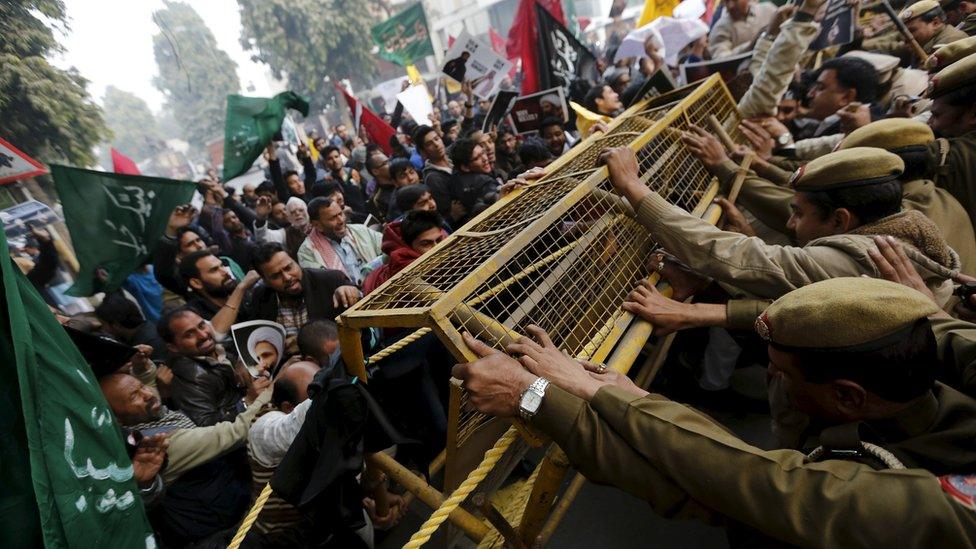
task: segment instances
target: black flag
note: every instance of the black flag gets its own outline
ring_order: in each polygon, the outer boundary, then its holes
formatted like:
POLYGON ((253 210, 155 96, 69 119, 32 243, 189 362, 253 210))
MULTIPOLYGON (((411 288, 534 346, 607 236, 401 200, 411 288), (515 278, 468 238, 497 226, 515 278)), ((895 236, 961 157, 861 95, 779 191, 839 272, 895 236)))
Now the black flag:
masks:
POLYGON ((539 89, 561 87, 565 90, 567 97, 579 101, 587 90, 599 80, 596 58, 588 48, 577 40, 575 36, 538 3, 535 4, 539 33, 539 52, 538 61, 540 84, 539 89))

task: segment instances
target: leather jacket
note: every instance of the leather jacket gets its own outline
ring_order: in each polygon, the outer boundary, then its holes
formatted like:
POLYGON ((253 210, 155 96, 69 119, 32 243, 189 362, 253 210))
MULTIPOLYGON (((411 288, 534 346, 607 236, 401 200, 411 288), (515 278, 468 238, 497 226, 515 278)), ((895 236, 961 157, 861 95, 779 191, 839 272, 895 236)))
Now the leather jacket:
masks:
POLYGON ((174 374, 171 391, 171 399, 173 407, 181 411, 191 418, 199 426, 208 426, 224 421, 233 421, 244 408, 242 399, 245 393, 239 384, 228 357, 222 361, 218 361, 201 357, 180 357, 172 357, 169 364, 174 374))

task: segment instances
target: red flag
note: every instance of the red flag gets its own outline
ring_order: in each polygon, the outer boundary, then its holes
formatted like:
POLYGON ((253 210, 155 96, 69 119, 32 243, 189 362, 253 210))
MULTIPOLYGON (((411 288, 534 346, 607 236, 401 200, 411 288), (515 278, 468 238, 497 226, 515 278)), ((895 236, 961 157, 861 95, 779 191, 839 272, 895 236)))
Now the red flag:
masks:
POLYGON ((142 175, 134 161, 114 148, 111 148, 110 151, 113 164, 113 169, 115 173, 133 175, 142 175))
POLYGON ((539 83, 537 54, 538 40, 538 26, 534 4, 538 3, 545 9, 562 25, 567 26, 560 0, 520 0, 514 20, 509 32, 506 50, 508 59, 521 59, 523 78, 521 86, 521 91, 523 95, 539 91, 539 83))
POLYGON ((700 18, 703 22, 709 25, 711 24, 713 15, 716 8, 716 0, 706 0, 705 3, 706 7, 705 11, 700 18))
MULTIPOLYGON (((489 28, 489 36, 491 43, 492 49, 497 53, 503 57, 508 58, 506 51, 506 44, 505 39, 492 28, 489 28)), ((514 79, 517 72, 517 63, 513 63, 508 75, 510 79, 514 79)))
MULTIPOLYGON (((370 110, 353 96, 342 86, 337 81, 335 84, 336 88, 341 92, 350 108, 354 120, 358 120, 360 125, 365 129, 370 141, 380 146, 387 155, 393 155, 393 150, 390 144, 390 139, 396 135, 395 129, 370 110)), ((355 129, 358 133, 359 128, 355 129)))

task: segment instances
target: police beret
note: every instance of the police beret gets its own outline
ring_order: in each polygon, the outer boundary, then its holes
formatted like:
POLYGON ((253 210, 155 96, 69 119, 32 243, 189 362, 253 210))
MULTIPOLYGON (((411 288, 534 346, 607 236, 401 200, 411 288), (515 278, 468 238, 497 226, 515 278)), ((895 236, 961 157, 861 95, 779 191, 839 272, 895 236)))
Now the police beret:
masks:
POLYGON ((929 143, 935 139, 934 133, 927 124, 907 118, 891 118, 875 121, 857 129, 846 136, 839 145, 839 151, 856 147, 872 147, 894 152, 910 147, 923 146, 929 143))
POLYGON ((939 2, 935 0, 922 0, 911 5, 900 12, 899 17, 903 22, 907 22, 915 18, 923 15, 934 10, 939 10, 940 14, 942 10, 939 2))
POLYGON ((755 329, 763 339, 785 347, 864 351, 883 347, 903 337, 905 331, 917 321, 941 310, 932 301, 919 292, 900 284, 880 279, 860 277, 840 277, 817 282, 793 291, 774 301, 756 320, 755 329))
POLYGON ((934 72, 943 69, 956 62, 976 52, 976 36, 972 36, 967 38, 962 39, 943 45, 936 49, 926 62, 925 67, 929 72, 934 72))
POLYGON ((797 170, 789 183, 796 191, 824 191, 883 183, 897 178, 904 170, 904 163, 899 156, 879 148, 856 147, 843 150, 839 150, 817 158, 797 170))
POLYGON ((976 53, 973 53, 955 62, 931 77, 928 89, 926 93, 927 97, 934 99, 952 92, 967 86, 976 85, 976 53))

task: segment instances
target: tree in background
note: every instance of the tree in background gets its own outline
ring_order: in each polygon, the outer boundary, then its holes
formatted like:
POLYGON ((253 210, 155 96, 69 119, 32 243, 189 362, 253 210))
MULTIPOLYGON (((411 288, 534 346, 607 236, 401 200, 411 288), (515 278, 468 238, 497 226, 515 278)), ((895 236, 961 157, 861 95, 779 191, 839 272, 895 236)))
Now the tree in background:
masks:
POLYGON ((137 161, 151 157, 163 150, 165 146, 156 120, 145 101, 133 94, 108 85, 103 100, 106 121, 114 136, 109 144, 116 149, 137 161))
POLYGON ((167 103, 179 124, 184 128, 184 136, 194 147, 201 150, 206 142, 223 136, 226 95, 239 92, 240 86, 235 64, 224 51, 218 48, 215 37, 195 10, 185 3, 165 0, 165 8, 154 13, 154 20, 161 31, 153 36, 154 54, 160 75, 154 79, 154 85, 165 94, 167 103))
POLYGON ((0 114, 0 124, 4 138, 28 154, 45 162, 65 162, 81 166, 90 166, 95 162, 94 146, 109 136, 100 107, 92 101, 87 89, 88 82, 74 69, 62 70, 49 63, 47 57, 62 51, 51 29, 39 15, 57 27, 65 27, 67 22, 64 4, 59 0, 22 0, 17 2, 0 1, 0 114))
POLYGON ((357 85, 368 85, 376 72, 375 61, 371 54, 372 46, 368 28, 375 22, 371 16, 366 2, 359 0, 239 0, 242 24, 241 45, 254 53, 253 60, 268 63, 277 78, 287 77, 290 89, 311 99, 312 110, 317 111, 334 102, 333 86, 322 81, 327 76, 336 79, 348 79, 357 85))

